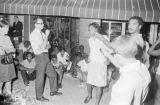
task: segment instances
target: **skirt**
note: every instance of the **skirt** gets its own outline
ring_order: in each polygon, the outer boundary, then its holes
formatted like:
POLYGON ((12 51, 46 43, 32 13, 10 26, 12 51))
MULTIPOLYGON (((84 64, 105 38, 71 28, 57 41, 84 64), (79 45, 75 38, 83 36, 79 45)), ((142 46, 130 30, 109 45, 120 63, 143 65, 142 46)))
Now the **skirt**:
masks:
POLYGON ((0 59, 0 82, 8 82, 17 77, 16 76, 15 68, 13 63, 11 64, 9 64, 5 65, 1 63, 1 56, 0 59))

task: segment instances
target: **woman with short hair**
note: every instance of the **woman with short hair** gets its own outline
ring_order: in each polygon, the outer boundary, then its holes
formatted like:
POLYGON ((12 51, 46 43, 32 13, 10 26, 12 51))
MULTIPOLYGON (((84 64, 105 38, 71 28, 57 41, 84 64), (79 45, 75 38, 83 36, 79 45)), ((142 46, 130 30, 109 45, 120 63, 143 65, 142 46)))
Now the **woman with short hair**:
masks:
MULTIPOLYGON (((14 48, 12 43, 9 37, 10 36, 7 36, 9 28, 9 24, 8 21, 4 20, 1 20, 0 23, 0 60, 1 61, 2 60, 2 56, 5 55, 5 52, 8 53, 14 52, 15 54, 15 48, 14 48)), ((10 95, 11 95, 12 91, 11 93, 11 84, 12 78, 13 80, 16 76, 14 65, 13 63, 9 64, 3 64, 0 61, 0 89, 0 94, 2 93, 2 89, 3 83, 5 83, 6 89, 7 94, 10 95)))
POLYGON ((88 70, 87 81, 87 86, 88 96, 85 98, 84 103, 88 103, 91 100, 92 96, 92 91, 94 86, 96 89, 96 100, 95 105, 99 105, 102 95, 103 87, 105 87, 107 82, 106 83, 107 77, 107 60, 103 55, 101 52, 101 49, 106 48, 106 47, 105 43, 100 39, 104 39, 105 40, 101 34, 99 32, 100 27, 99 24, 94 22, 95 23, 91 23, 88 28, 89 28, 89 33, 91 36, 89 39, 89 45, 90 49, 89 58, 88 70))

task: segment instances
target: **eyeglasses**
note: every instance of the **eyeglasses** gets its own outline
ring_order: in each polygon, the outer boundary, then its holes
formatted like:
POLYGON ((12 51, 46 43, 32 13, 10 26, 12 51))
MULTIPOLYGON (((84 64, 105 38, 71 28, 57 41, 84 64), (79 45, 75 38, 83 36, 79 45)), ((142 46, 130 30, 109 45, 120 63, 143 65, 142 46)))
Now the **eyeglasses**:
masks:
POLYGON ((35 23, 38 24, 43 25, 45 23, 35 23))

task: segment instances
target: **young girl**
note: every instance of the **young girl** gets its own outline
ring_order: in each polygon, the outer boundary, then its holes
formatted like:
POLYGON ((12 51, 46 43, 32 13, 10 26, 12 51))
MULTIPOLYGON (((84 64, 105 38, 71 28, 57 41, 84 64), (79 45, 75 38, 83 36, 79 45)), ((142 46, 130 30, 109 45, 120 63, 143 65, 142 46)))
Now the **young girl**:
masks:
POLYGON ((89 63, 88 59, 89 61, 88 56, 85 56, 85 58, 78 62, 77 65, 76 70, 77 68, 77 76, 80 80, 80 86, 82 86, 86 85, 87 75, 87 70, 88 72, 87 68, 88 70, 88 63, 89 63))

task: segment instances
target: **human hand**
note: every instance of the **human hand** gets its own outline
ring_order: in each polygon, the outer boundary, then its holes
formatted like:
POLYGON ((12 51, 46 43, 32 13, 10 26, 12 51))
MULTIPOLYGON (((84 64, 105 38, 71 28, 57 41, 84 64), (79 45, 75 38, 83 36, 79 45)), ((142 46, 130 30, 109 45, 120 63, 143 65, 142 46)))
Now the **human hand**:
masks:
POLYGON ((48 30, 45 30, 45 35, 48 37, 50 33, 50 30, 46 29, 48 30))

